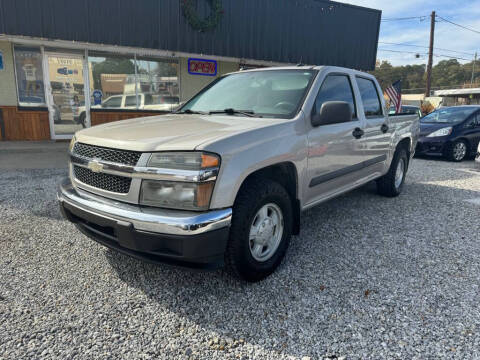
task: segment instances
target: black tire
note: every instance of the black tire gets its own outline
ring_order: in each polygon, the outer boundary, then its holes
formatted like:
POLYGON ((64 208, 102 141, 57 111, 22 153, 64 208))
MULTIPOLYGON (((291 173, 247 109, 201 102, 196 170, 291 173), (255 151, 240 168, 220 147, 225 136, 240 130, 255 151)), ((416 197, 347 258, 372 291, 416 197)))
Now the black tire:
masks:
POLYGON ((403 146, 397 149, 392 160, 391 165, 387 173, 376 181, 377 185, 377 190, 380 195, 388 197, 394 197, 398 196, 402 192, 406 175, 408 168, 408 161, 409 161, 406 149, 403 146), (399 185, 396 180, 396 175, 400 162, 403 162, 403 176, 399 185))
POLYGON ((260 281, 272 273, 279 265, 284 257, 288 247, 291 235, 293 221, 292 202, 286 190, 279 184, 271 180, 260 178, 254 178, 249 180, 241 189, 236 199, 233 209, 232 222, 230 232, 230 236, 225 255, 225 263, 227 270, 237 277, 250 282, 260 281), (270 258, 262 262, 258 261, 254 258, 250 249, 250 229, 257 213, 263 206, 271 203, 277 205, 281 210, 283 217, 283 234, 276 250, 270 258))
POLYGON ((469 148, 468 143, 464 140, 457 140, 457 141, 450 143, 446 146, 445 153, 445 157, 450 161, 456 162, 460 162, 462 161, 468 156, 469 152, 469 148), (464 147, 465 151, 463 155, 459 157, 457 152, 456 148, 458 147, 460 146, 464 147))

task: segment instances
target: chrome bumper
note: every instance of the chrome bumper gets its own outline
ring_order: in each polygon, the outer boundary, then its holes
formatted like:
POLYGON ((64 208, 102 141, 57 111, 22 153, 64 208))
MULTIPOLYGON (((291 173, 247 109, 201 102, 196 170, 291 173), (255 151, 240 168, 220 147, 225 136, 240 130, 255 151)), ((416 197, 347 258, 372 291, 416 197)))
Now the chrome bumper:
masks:
POLYGON ((149 207, 142 207, 100 197, 73 187, 69 179, 62 183, 56 197, 60 203, 66 203, 73 207, 94 215, 110 220, 127 222, 133 225, 134 229, 138 230, 171 235, 196 235, 230 226, 232 213, 231 208, 199 213, 197 212, 172 210, 149 207))

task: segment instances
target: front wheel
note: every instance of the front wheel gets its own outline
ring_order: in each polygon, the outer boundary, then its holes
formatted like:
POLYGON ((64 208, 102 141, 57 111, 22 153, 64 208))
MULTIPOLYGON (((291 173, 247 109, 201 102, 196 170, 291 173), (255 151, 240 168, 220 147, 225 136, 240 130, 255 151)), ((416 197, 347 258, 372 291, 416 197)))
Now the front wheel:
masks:
POLYGON ((293 220, 293 215, 290 197, 284 188, 279 184, 271 180, 256 178, 248 181, 242 188, 234 204, 230 237, 225 256, 225 262, 228 270, 238 277, 251 282, 260 281, 269 275, 278 267, 286 253, 291 235, 293 220))
POLYGON ((446 157, 451 161, 458 162, 462 162, 460 161, 464 160, 467 155, 468 150, 468 146, 466 142, 463 140, 458 140, 453 143, 448 145, 446 151, 446 157))
POLYGON ((389 170, 386 175, 383 176, 377 180, 377 189, 379 194, 384 196, 391 197, 395 197, 399 195, 402 191, 408 166, 408 158, 406 149, 402 147, 397 149, 392 160, 389 170))

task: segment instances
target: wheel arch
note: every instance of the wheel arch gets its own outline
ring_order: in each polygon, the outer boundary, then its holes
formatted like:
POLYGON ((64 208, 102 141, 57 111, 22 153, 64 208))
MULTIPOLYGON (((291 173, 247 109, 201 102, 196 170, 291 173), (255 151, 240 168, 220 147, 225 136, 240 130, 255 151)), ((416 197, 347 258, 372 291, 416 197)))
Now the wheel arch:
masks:
POLYGON ((236 195, 241 192, 243 187, 248 186, 249 181, 255 178, 265 178, 278 183, 284 187, 290 197, 292 206, 292 212, 294 217, 293 222, 292 234, 298 235, 300 230, 300 216, 301 210, 299 198, 299 182, 297 169, 293 162, 286 161, 284 162, 274 164, 255 170, 246 176, 242 182, 236 195))

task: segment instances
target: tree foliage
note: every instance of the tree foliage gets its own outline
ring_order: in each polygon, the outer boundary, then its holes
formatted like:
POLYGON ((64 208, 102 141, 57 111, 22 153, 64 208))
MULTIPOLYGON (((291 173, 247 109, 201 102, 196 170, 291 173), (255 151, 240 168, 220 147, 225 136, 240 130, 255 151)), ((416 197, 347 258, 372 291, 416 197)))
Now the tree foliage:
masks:
POLYGON ((107 57, 104 61, 100 62, 94 63, 92 69, 92 74, 94 82, 95 89, 101 89, 101 74, 135 74, 135 66, 132 60, 124 58, 116 57, 107 57))
MULTIPOLYGON (((371 72, 378 79, 383 90, 397 80, 402 80, 402 87, 405 93, 422 93, 425 91, 426 75, 426 65, 420 65, 392 66, 387 60, 381 62, 377 62, 375 71, 371 72)), ((441 61, 432 68, 432 88, 459 88, 465 85, 470 86, 473 62, 461 64, 455 59, 441 61)), ((475 68, 474 82, 480 87, 480 61, 477 61, 475 68)))

